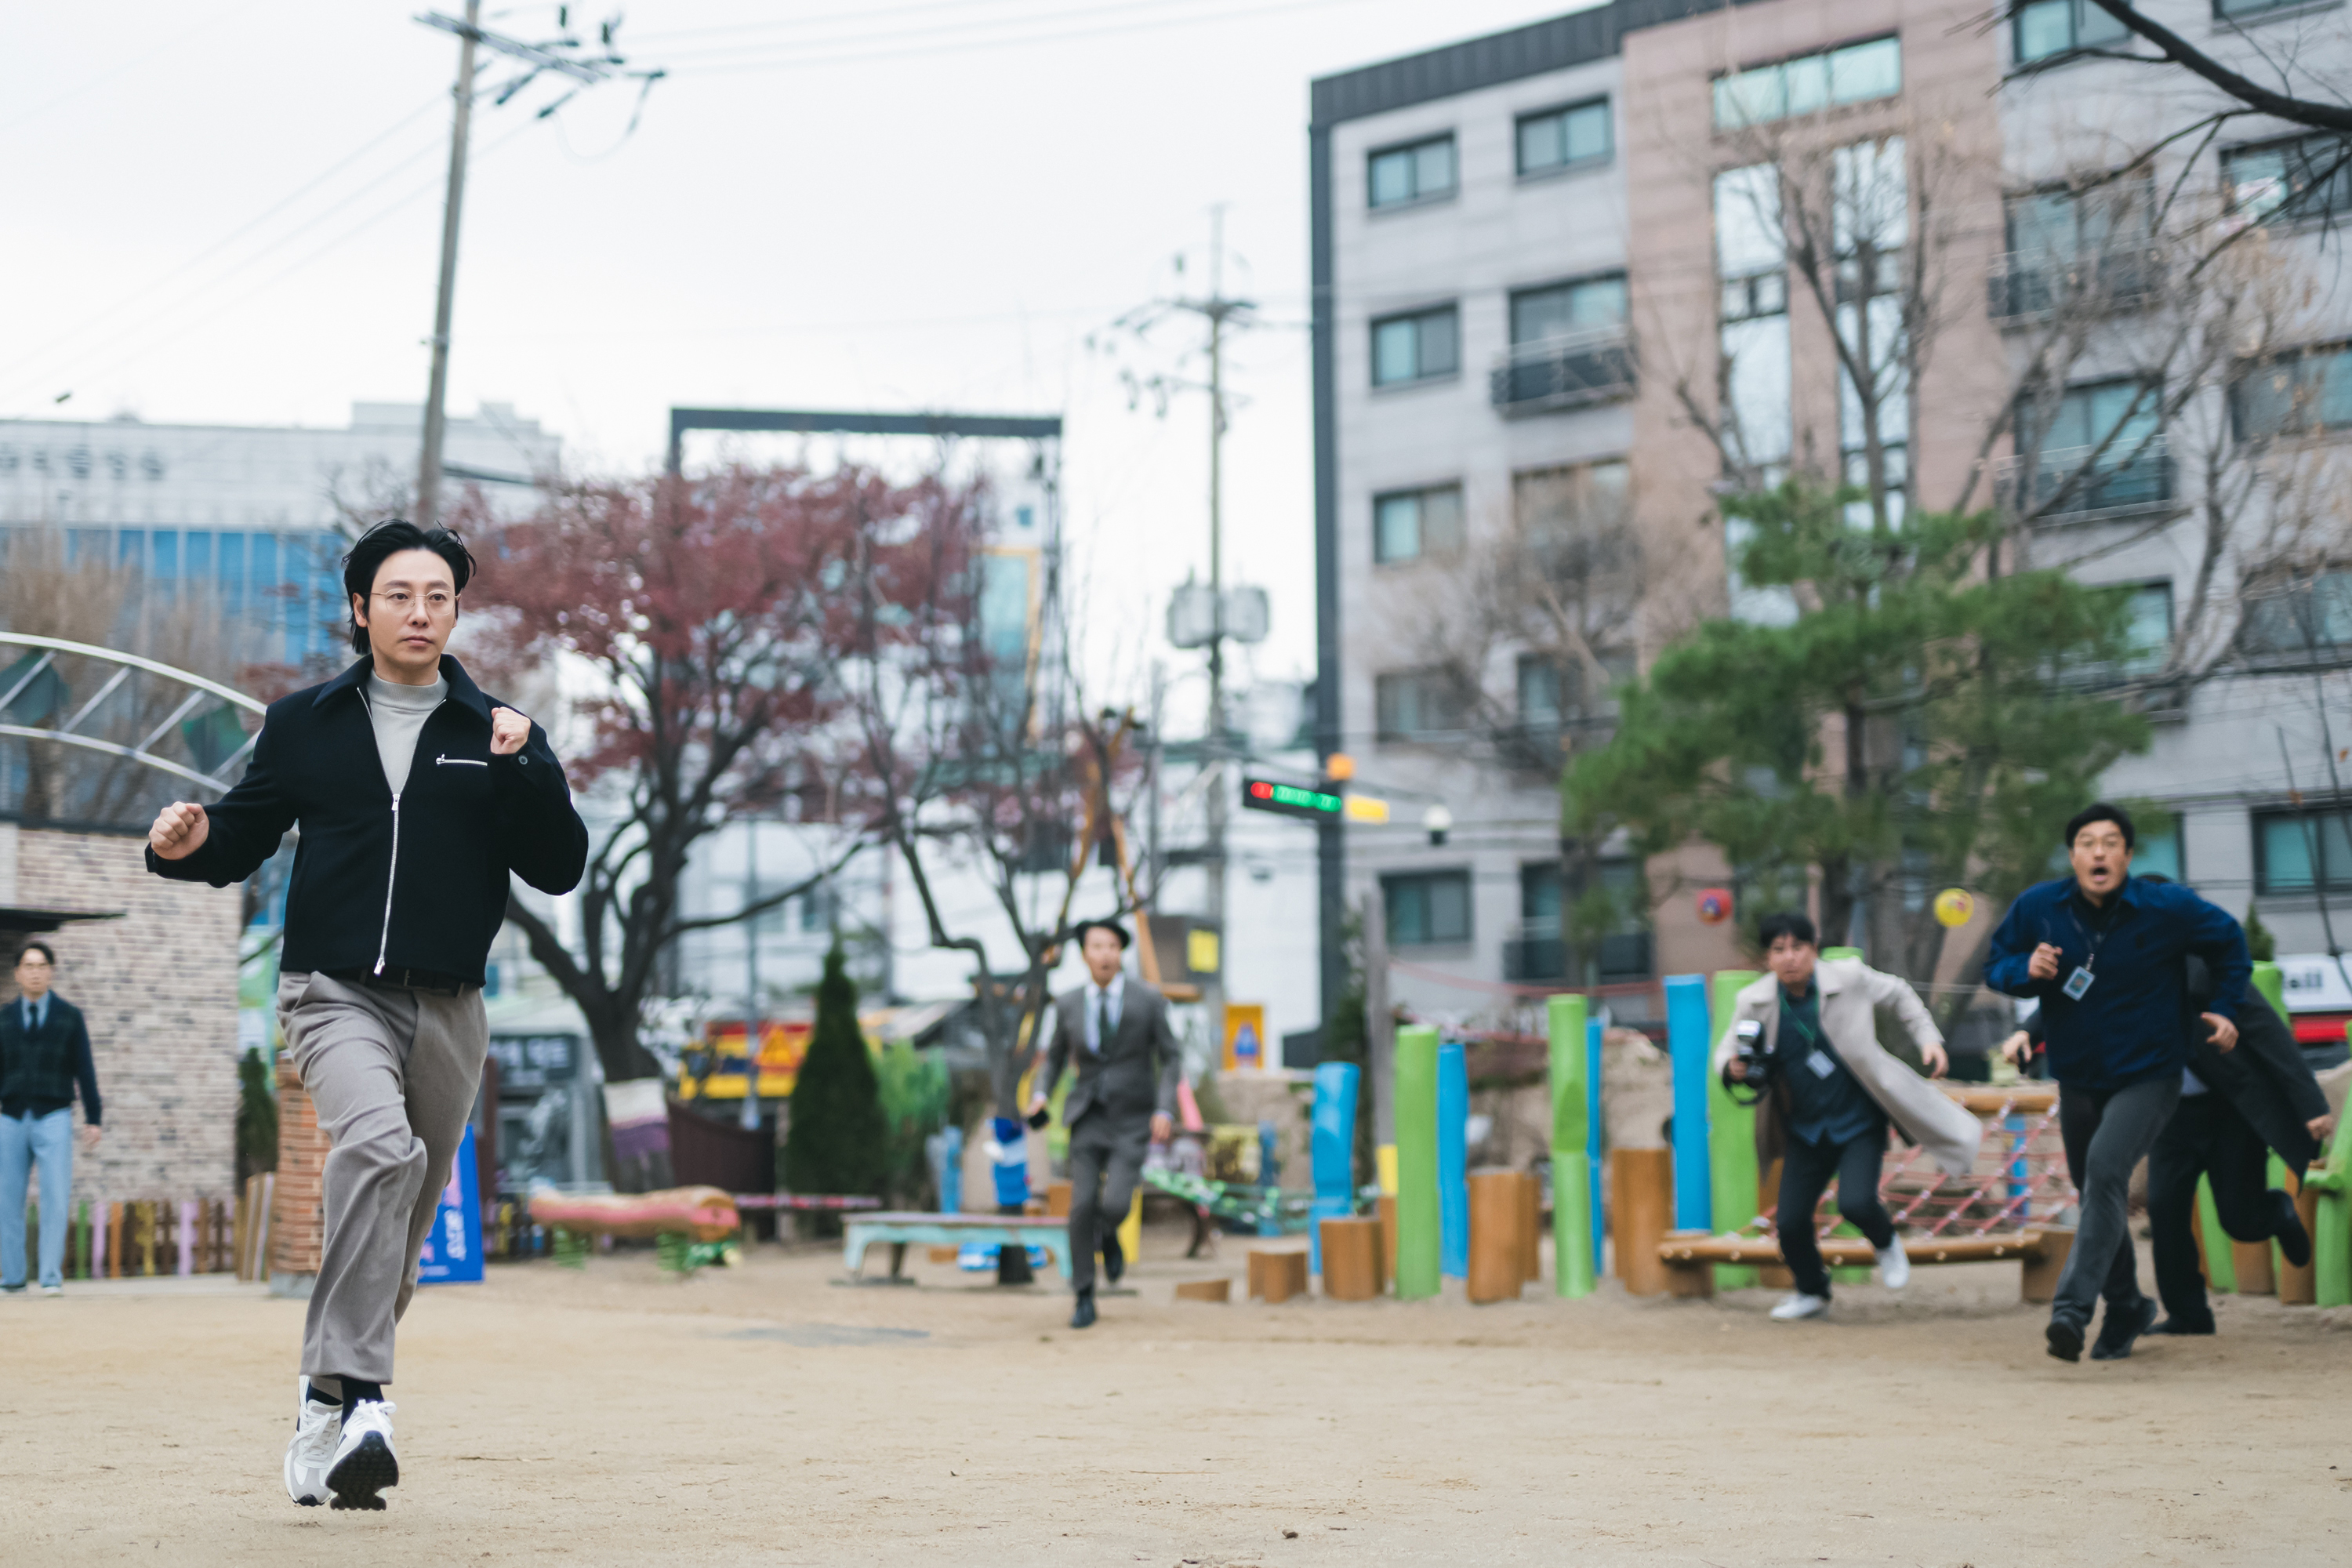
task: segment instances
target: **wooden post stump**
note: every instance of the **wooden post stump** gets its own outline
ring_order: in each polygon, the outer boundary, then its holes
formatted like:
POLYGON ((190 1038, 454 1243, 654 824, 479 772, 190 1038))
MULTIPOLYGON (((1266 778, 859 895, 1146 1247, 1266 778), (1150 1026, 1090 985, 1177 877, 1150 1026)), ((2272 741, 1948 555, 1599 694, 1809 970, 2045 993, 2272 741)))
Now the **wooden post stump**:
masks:
POLYGON ((1398 1250, 1397 1201, 1392 1195, 1382 1195, 1377 1199, 1377 1220, 1380 1227, 1382 1259, 1382 1289, 1386 1289, 1396 1277, 1398 1250))
POLYGON ((1542 1276, 1541 1258, 1542 1215, 1541 1181, 1532 1171, 1519 1173, 1523 1277, 1527 1283, 1540 1284, 1542 1276))
POLYGON ((1175 1288, 1175 1300, 1189 1300, 1223 1304, 1229 1302, 1231 1280, 1227 1279, 1179 1282, 1175 1288))
POLYGON ((1268 1304, 1277 1304, 1307 1291, 1307 1256, 1304 1250, 1276 1249, 1253 1249, 1248 1255, 1248 1295, 1265 1300, 1268 1304))
POLYGON ((2231 1239, 2231 1245, 2236 1277, 2238 1293, 2244 1295, 2276 1295, 2272 1243, 2266 1240, 2257 1243, 2242 1243, 2231 1239))
POLYGON ((2054 1300, 2057 1286, 2074 1239, 2073 1228, 2053 1228, 2028 1232, 2029 1242, 2035 1244, 2035 1250, 2030 1253, 2021 1269, 2021 1298, 2026 1303, 2045 1305, 2054 1300))
POLYGON ((1481 1304, 1518 1298, 1525 1284, 1525 1247, 1520 1232, 1523 1211, 1519 1176, 1516 1172, 1488 1170, 1473 1173, 1468 1178, 1470 1224, 1467 1300, 1481 1304))
MULTIPOLYGON (((2315 1265, 2308 1264, 2299 1268, 2281 1259, 2276 1284, 2278 1300, 2284 1305, 2314 1305, 2316 1300, 2315 1265)), ((2297 1213, 2308 1235, 2316 1235, 2318 1193, 2305 1188, 2290 1171, 2286 1175, 2286 1190, 2294 1198, 2297 1213)))
MULTIPOLYGON (((1710 1299, 1714 1296, 1716 1266, 1706 1262, 1691 1266, 1666 1266, 1664 1270, 1665 1292, 1671 1296, 1687 1299, 1710 1299)), ((1661 1240, 1696 1240, 1706 1238, 1711 1233, 1702 1230, 1669 1230, 1661 1240)), ((1651 1249, 1653 1260, 1656 1259, 1655 1247, 1651 1249)))
POLYGON ((1045 1195, 1045 1214, 1050 1216, 1066 1217, 1069 1213, 1072 1201, 1073 1184, 1068 1180, 1048 1182, 1045 1195))
POLYGON ((1318 1227, 1323 1264, 1323 1293, 1327 1299, 1340 1300, 1370 1300, 1381 1293, 1380 1223, 1370 1217, 1339 1217, 1322 1219, 1318 1227))
POLYGON ((1643 1296, 1660 1294, 1667 1289, 1666 1270, 1657 1250, 1671 1225, 1673 1189, 1673 1152, 1669 1148, 1612 1150, 1611 1215, 1617 1270, 1629 1293, 1643 1296))

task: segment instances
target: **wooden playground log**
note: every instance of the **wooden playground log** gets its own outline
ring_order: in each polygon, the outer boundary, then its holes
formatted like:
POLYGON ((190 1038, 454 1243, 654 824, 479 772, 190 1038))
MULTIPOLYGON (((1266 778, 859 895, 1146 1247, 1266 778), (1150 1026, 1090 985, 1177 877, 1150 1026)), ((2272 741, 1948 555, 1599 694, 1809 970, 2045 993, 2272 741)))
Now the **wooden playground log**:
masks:
MULTIPOLYGON (((2016 1231, 1947 1237, 1906 1237, 1905 1249, 1915 1265, 2022 1259, 2037 1252, 2036 1233, 2016 1231)), ((1656 1252, 1667 1263, 1760 1264, 1783 1262, 1777 1237, 1749 1235, 1724 1236, 1676 1231, 1661 1240, 1656 1252)), ((1868 1267, 1875 1262, 1874 1248, 1863 1237, 1829 1237, 1818 1243, 1824 1264, 1835 1267, 1868 1267)))
POLYGON ((1469 1239, 1466 1278, 1468 1300, 1476 1304, 1518 1298, 1525 1284, 1525 1247, 1520 1233, 1523 1210, 1518 1173, 1486 1169, 1468 1176, 1469 1239))
POLYGON ((2239 1293, 2246 1295, 2273 1295, 2276 1293, 2272 1243, 2267 1240, 2256 1243, 2243 1243, 2231 1239, 2231 1246, 2239 1293))
MULTIPOLYGON (((1379 1221, 1364 1217, 1335 1217, 1323 1219, 1318 1224, 1323 1267, 1323 1293, 1327 1299, 1340 1300, 1370 1300, 1380 1296, 1381 1274, 1379 1221)), ((1473 1269, 1475 1275, 1476 1261, 1474 1237, 1473 1269)), ((1474 1225, 1475 1194, 1474 1184, 1474 1225)))
POLYGON ((2053 1301, 2074 1241, 2074 1232, 2070 1228, 2030 1229, 2026 1234, 2031 1247, 2021 1280, 2021 1300, 2026 1303, 2046 1305, 2053 1301))
POLYGON ((1689 1247, 1712 1239, 1709 1232, 1696 1230, 1670 1230, 1660 1244, 1660 1254, 1665 1264, 1665 1292, 1675 1298, 1712 1299, 1716 1289, 1716 1263, 1696 1259, 1690 1255, 1689 1247))
POLYGON ((1307 1290, 1307 1256, 1304 1250, 1257 1248, 1248 1252, 1247 1292, 1250 1297, 1263 1299, 1269 1304, 1277 1304, 1307 1290))
POLYGON ((1179 1282, 1175 1288, 1175 1300, 1224 1304, 1230 1301, 1230 1279, 1213 1279, 1179 1282))
POLYGON ((1656 1295, 1666 1289, 1665 1268, 1659 1256, 1659 1244, 1672 1225, 1674 1152, 1669 1149, 1619 1149, 1612 1151, 1611 1225, 1617 1271, 1630 1294, 1656 1295))
POLYGON ((1521 1266, 1525 1282, 1539 1284, 1542 1278, 1541 1257, 1541 1180, 1532 1172, 1517 1173, 1520 1190, 1520 1231, 1522 1241, 1521 1266))
POLYGON ((2058 1099, 2058 1085, 2049 1082, 2022 1082, 2007 1086, 1964 1084, 1937 1079, 1936 1085, 1946 1096, 1975 1114, 1990 1117, 2006 1110, 2014 1114, 2038 1115, 2053 1110, 2058 1099))
POLYGON ((1377 1199, 1377 1220, 1380 1227, 1382 1259, 1382 1289, 1386 1289, 1396 1278, 1398 1257, 1397 1200, 1391 1195, 1382 1195, 1377 1199))
MULTIPOLYGON (((2284 1305, 2313 1305, 2315 1301, 2315 1268, 2310 1264, 2298 1268, 2281 1259, 2276 1280, 2277 1299, 2284 1305)), ((2305 1187, 2290 1172, 2285 1174, 2286 1190, 2292 1196, 2307 1235, 2315 1235, 2318 1194, 2315 1190, 2305 1187)))
POLYGON ((1071 1206, 1073 1185, 1068 1180, 1049 1182, 1045 1195, 1045 1214, 1051 1216, 1067 1216, 1071 1206))

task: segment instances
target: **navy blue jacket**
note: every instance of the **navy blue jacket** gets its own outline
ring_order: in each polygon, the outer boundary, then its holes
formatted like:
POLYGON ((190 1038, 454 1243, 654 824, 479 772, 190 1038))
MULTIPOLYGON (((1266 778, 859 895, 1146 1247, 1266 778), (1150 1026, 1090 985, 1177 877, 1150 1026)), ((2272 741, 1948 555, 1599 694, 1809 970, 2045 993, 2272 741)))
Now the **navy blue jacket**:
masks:
POLYGON ((336 679, 271 703, 245 776, 224 798, 207 806, 208 836, 196 853, 172 862, 146 850, 148 868, 168 879, 226 886, 252 875, 298 822, 301 830, 287 897, 281 973, 422 970, 478 985, 483 983, 488 951, 506 915, 511 874, 551 895, 571 891, 584 872, 588 836, 542 728, 533 722, 521 751, 491 756, 491 702, 451 656, 439 665, 448 694, 422 724, 406 784, 395 796, 383 770, 362 687, 372 661, 362 658, 336 679))
POLYGON ((2103 1089, 2167 1074, 2177 1074, 2187 1063, 2191 1018, 2187 1013, 2183 957, 2193 952, 2207 961, 2215 984, 2206 1010, 2235 1020, 2252 972, 2244 932, 2233 917, 2182 885, 2126 879, 2093 967, 2095 982, 2080 1000, 2068 998, 2062 988, 2075 968, 2090 958, 2099 926, 2072 876, 2035 886, 2019 896, 1994 933, 1984 979, 1996 991, 2040 1001, 2048 1043, 2051 1073, 2062 1083, 2103 1089), (2027 967, 2037 945, 2047 941, 2062 950, 2055 978, 2031 979, 2027 967))

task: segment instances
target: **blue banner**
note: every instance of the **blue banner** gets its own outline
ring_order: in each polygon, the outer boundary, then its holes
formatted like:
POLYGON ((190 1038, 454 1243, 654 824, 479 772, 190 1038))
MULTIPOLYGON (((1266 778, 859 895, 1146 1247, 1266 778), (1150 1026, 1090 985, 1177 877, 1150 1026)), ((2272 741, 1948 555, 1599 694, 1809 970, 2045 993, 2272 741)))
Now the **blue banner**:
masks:
POLYGON ((435 1219, 420 1255, 419 1284, 481 1282, 483 1279, 482 1226, 474 1131, 469 1124, 464 1131, 449 1180, 443 1189, 435 1219))

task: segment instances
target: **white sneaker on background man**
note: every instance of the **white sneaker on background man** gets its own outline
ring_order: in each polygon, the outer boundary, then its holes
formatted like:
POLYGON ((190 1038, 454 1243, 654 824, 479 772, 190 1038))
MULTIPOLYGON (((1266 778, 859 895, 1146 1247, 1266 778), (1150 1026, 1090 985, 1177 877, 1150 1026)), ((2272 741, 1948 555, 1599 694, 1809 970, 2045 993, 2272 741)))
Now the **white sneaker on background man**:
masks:
POLYGON ((283 1472, 289 1498, 299 1506, 318 1506, 330 1500, 327 1472, 337 1452, 341 1415, 340 1405, 317 1403, 310 1398, 310 1379, 305 1375, 298 1380, 298 1413, 296 1433, 287 1450, 283 1472))
POLYGON ((1906 1285, 1910 1275, 1910 1266, 1899 1236, 1887 1247, 1875 1250, 1883 1284, 1889 1289, 1901 1289, 1906 1285))
POLYGON ((1829 1305, 1827 1298, 1798 1292, 1790 1294, 1770 1310, 1769 1317, 1776 1321, 1792 1321, 1818 1317, 1825 1312, 1829 1305))

